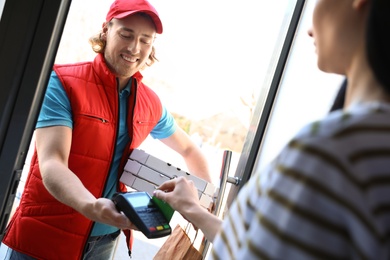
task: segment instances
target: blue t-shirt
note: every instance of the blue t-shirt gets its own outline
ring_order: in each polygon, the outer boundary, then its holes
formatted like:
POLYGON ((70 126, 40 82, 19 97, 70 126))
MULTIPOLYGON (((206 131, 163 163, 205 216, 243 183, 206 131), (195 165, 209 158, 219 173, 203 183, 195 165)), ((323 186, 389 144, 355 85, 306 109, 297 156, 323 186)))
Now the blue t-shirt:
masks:
MULTIPOLYGON (((52 126, 65 126, 73 128, 72 112, 70 102, 66 93, 56 73, 53 71, 48 85, 36 126, 36 128, 40 128, 52 126)), ((119 115, 120 119, 119 123, 119 127, 114 158, 106 187, 104 193, 104 198, 111 198, 117 189, 117 175, 121 158, 123 154, 126 144, 130 141, 126 121, 127 115, 128 97, 130 93, 130 82, 119 94, 119 102, 120 110, 119 115)), ((161 118, 150 134, 154 139, 162 139, 170 136, 176 131, 176 125, 173 117, 163 105, 163 110, 161 118)), ((91 236, 96 236, 115 232, 117 228, 96 222, 92 231, 91 236)))

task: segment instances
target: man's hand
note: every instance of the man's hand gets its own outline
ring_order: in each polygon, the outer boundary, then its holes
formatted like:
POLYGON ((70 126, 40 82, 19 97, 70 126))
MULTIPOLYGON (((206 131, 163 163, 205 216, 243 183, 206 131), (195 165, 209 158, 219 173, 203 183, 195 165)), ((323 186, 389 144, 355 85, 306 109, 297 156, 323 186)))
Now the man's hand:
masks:
POLYGON ((118 227, 120 229, 133 229, 138 230, 136 226, 132 224, 130 220, 122 213, 117 210, 113 201, 109 199, 103 198, 98 198, 94 203, 86 205, 83 209, 81 213, 88 218, 94 221, 118 227))

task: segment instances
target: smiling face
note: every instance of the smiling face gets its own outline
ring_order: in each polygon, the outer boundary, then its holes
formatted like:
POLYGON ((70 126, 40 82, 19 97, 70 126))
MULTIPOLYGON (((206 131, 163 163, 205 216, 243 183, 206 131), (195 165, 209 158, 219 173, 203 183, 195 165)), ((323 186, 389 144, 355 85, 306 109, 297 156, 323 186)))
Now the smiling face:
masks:
POLYGON ((102 37, 106 40, 104 55, 108 68, 118 77, 120 83, 120 87, 123 88, 131 77, 137 72, 144 67, 151 53, 156 33, 155 27, 152 21, 148 16, 141 14, 136 14, 120 19, 113 19, 111 22, 104 25, 102 37))

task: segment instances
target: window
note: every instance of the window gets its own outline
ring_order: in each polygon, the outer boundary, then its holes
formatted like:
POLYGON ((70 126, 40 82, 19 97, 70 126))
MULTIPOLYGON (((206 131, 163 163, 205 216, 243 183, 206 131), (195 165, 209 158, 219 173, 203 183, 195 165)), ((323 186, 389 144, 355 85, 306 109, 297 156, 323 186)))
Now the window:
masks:
POLYGON ((0 17, 1 17, 5 3, 5 0, 0 0, 0 17))
POLYGON ((313 9, 316 1, 308 1, 306 5, 297 31, 296 38, 292 46, 283 76, 268 125, 261 151, 258 156, 257 170, 264 168, 277 154, 290 139, 306 124, 312 121, 322 118, 329 110, 338 90, 342 83, 343 77, 322 72, 318 69, 314 43, 312 38, 308 36, 308 30, 311 26, 313 9))

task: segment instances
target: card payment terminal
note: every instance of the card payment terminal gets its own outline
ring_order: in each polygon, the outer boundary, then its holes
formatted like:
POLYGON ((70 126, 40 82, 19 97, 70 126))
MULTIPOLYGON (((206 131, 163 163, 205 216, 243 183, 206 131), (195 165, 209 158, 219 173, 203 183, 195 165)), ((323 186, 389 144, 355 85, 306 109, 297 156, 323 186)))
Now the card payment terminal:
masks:
MULTIPOLYGON (((156 202, 157 198, 153 199, 147 192, 129 192, 125 193, 116 193, 112 199, 116 206, 118 210, 123 212, 138 229, 148 238, 157 238, 166 236, 171 234, 171 228, 169 224, 169 220, 172 215, 168 216, 164 215, 163 211, 156 202)), ((173 209, 172 212, 173 215, 173 209)))

